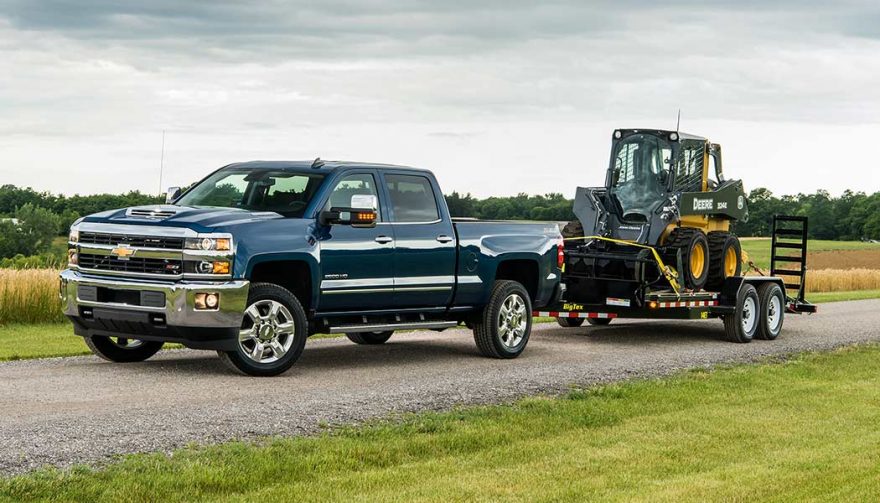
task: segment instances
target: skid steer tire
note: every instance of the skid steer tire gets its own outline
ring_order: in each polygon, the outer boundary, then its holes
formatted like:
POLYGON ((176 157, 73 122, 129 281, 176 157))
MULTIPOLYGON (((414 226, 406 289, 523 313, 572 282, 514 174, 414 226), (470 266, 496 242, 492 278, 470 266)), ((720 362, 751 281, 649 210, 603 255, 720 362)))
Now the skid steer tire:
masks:
POLYGON ((700 229, 681 227, 673 230, 669 235, 664 245, 669 250, 677 249, 681 251, 683 270, 678 272, 685 288, 698 291, 704 288, 709 277, 709 244, 706 236, 700 229))
POLYGON ((736 236, 726 232, 710 232, 708 236, 709 254, 709 276, 706 285, 706 289, 720 292, 726 279, 730 277, 740 276, 742 272, 742 253, 740 241, 736 236))

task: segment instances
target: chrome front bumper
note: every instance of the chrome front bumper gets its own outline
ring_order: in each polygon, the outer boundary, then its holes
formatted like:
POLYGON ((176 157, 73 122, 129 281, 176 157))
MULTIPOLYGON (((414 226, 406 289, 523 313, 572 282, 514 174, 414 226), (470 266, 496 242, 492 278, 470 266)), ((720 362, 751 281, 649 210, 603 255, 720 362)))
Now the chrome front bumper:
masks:
POLYGON ((89 275, 76 270, 66 269, 60 274, 60 292, 64 313, 74 322, 77 335, 127 335, 145 340, 163 340, 180 342, 191 347, 214 347, 210 345, 199 344, 199 340, 233 339, 241 325, 250 283, 244 280, 234 280, 218 282, 200 281, 180 281, 174 282, 143 280, 133 280, 89 275), (84 299, 80 297, 81 287, 96 287, 106 292, 123 292, 119 297, 132 298, 124 292, 156 292, 164 295, 164 306, 151 307, 120 302, 102 302, 97 299, 84 299), (220 293, 219 306, 213 310, 195 310, 194 300, 196 293, 220 293))

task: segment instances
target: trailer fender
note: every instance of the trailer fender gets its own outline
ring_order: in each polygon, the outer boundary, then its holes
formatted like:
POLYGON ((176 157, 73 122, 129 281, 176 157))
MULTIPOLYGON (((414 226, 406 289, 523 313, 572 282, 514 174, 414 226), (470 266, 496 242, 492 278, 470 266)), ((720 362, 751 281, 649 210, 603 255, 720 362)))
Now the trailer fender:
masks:
POLYGON ((784 282, 781 278, 772 276, 737 276, 726 278, 719 296, 719 306, 735 307, 740 289, 745 285, 751 285, 758 289, 760 285, 769 282, 778 284, 785 292, 784 282))

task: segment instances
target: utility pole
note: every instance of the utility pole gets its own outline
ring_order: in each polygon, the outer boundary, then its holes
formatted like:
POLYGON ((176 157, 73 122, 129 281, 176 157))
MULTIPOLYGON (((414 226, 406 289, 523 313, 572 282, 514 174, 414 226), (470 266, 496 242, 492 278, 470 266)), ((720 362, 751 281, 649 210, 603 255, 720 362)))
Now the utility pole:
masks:
POLYGON ((163 194, 163 181, 164 159, 165 137, 165 131, 163 128, 162 133, 162 138, 160 162, 159 185, 159 194, 163 194))

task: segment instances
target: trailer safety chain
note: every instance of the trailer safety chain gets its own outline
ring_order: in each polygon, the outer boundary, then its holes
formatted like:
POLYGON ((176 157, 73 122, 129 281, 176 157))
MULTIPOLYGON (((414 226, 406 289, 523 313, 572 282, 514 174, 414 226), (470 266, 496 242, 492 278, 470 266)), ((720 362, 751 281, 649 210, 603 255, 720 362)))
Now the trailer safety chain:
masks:
POLYGON ((665 264, 657 251, 654 247, 630 241, 604 237, 600 236, 587 236, 581 237, 564 238, 564 241, 595 240, 605 241, 628 246, 651 250, 653 256, 663 274, 672 287, 676 295, 680 297, 680 292, 681 288, 678 282, 678 273, 674 268, 670 267, 665 264))

